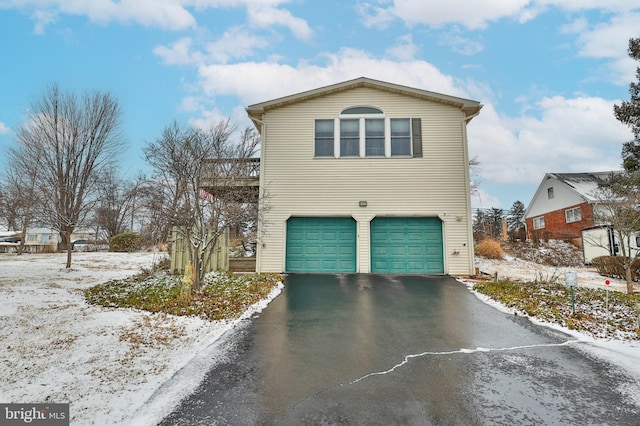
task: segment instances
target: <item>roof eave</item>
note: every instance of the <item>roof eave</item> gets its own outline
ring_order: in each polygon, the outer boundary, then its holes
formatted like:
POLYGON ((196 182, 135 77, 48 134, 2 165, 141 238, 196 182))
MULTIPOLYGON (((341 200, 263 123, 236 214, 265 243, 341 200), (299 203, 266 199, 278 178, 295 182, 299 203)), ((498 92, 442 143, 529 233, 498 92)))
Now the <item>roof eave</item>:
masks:
POLYGON ((363 77, 355 79, 343 82, 263 102, 251 105, 246 108, 248 115, 258 130, 261 130, 262 125, 261 120, 263 114, 269 110, 315 98, 350 89, 362 87, 367 87, 380 89, 415 97, 426 100, 447 104, 459 108, 463 111, 468 121, 478 114, 483 105, 476 101, 471 100, 409 87, 363 77))

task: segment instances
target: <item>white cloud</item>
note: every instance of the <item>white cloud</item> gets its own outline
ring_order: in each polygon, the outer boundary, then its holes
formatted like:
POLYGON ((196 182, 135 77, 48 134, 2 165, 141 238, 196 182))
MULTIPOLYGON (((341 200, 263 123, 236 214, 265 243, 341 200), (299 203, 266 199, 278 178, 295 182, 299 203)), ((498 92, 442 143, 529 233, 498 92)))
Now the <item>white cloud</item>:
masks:
POLYGON ((501 201, 497 198, 484 191, 482 188, 478 188, 476 193, 472 194, 471 199, 471 203, 473 208, 487 209, 495 207, 500 209, 501 205, 501 201))
POLYGON ((273 7, 255 6, 248 6, 249 20, 251 24, 261 28, 270 27, 276 25, 280 25, 287 28, 298 38, 304 40, 310 39, 312 35, 312 31, 308 24, 305 20, 293 16, 289 11, 273 7))
POLYGON ((605 1, 599 0, 535 0, 531 3, 538 7, 552 7, 567 10, 572 12, 588 10, 600 10, 610 12, 626 12, 631 11, 640 7, 640 0, 609 0, 605 1))
POLYGON ((594 97, 565 98, 558 96, 542 99, 534 106, 537 116, 530 113, 516 117, 507 117, 498 115, 492 105, 485 105, 480 115, 472 121, 469 127, 470 156, 477 155, 481 165, 479 172, 484 182, 537 184, 546 172, 573 172, 598 171, 619 169, 621 161, 620 154, 622 143, 632 138, 628 128, 617 121, 613 115, 613 102, 594 97))
POLYGON ((484 44, 479 41, 473 40, 467 37, 463 37, 459 29, 456 26, 452 31, 444 32, 441 35, 439 39, 440 44, 451 47, 453 51, 463 55, 470 56, 478 53, 484 50, 484 44))
POLYGON ((201 53, 192 51, 193 39, 186 37, 174 41, 169 47, 160 45, 153 48, 153 53, 161 58, 165 64, 174 65, 194 65, 202 63, 204 59, 201 53))
POLYGON ((85 16, 92 21, 106 24, 112 22, 136 23, 144 26, 176 31, 197 27, 196 19, 189 9, 201 10, 215 8, 245 7, 251 21, 261 27, 280 25, 287 27, 299 38, 306 39, 310 37, 312 32, 305 20, 295 17, 288 11, 276 8, 289 0, 89 0, 3 0, 0 6, 7 8, 33 10, 32 17, 36 22, 34 31, 39 34, 43 33, 45 28, 60 14, 85 16))
POLYGON ((203 90, 209 95, 237 95, 245 105, 263 101, 363 76, 449 94, 457 96, 465 96, 465 92, 455 85, 452 78, 443 74, 431 64, 418 60, 400 61, 388 59, 380 59, 360 50, 350 49, 342 49, 338 53, 326 55, 326 64, 318 65, 302 62, 294 66, 272 62, 250 62, 231 64, 213 64, 200 67, 199 71, 203 90))
POLYGON ((463 0, 434 1, 416 0, 395 0, 392 5, 387 8, 377 7, 361 8, 361 12, 366 20, 371 23, 388 21, 389 14, 397 17, 409 25, 424 24, 434 27, 439 27, 446 24, 455 23, 471 29, 484 28, 489 21, 494 21, 506 17, 515 17, 529 4, 529 0, 513 0, 509 1, 497 0, 478 0, 471 2, 463 0))
POLYGON ((269 43, 267 39, 251 34, 247 29, 240 27, 233 27, 226 31, 221 38, 207 45, 206 50, 210 58, 217 62, 224 63, 228 62, 231 58, 243 58, 252 55, 256 49, 262 49, 268 47, 269 43))
POLYGON ((363 25, 367 28, 377 28, 382 29, 387 27, 395 18, 392 9, 373 5, 368 3, 361 3, 356 6, 356 8, 361 18, 363 25))
POLYGON ((609 22, 598 25, 591 29, 583 29, 579 34, 577 42, 579 49, 578 55, 582 57, 607 59, 611 60, 608 67, 611 80, 620 84, 625 84, 634 79, 635 71, 637 64, 627 54, 629 38, 640 36, 640 28, 638 24, 640 20, 640 12, 613 17, 609 22))
POLYGON ((640 6, 640 0, 613 0, 607 1, 593 0, 478 0, 471 2, 463 0, 449 0, 444 2, 432 0, 395 0, 364 3, 359 5, 358 10, 366 27, 386 27, 393 19, 399 19, 409 26, 422 24, 437 28, 449 24, 459 25, 468 29, 484 29, 489 22, 493 22, 506 18, 516 19, 520 23, 526 22, 551 9, 559 9, 573 13, 585 11, 596 10, 607 13, 624 14, 637 10, 640 6))
POLYGON ((53 12, 39 10, 34 12, 32 18, 36 23, 34 27, 34 34, 41 35, 45 33, 45 30, 48 25, 56 20, 57 14, 53 12))
POLYGON ((411 34, 407 34, 398 38, 396 45, 386 50, 386 54, 390 56, 399 60, 411 60, 415 58, 415 56, 419 49, 417 45, 413 41, 411 34))
POLYGON ((0 134, 8 134, 10 133, 10 129, 5 123, 1 122, 0 123, 0 134))

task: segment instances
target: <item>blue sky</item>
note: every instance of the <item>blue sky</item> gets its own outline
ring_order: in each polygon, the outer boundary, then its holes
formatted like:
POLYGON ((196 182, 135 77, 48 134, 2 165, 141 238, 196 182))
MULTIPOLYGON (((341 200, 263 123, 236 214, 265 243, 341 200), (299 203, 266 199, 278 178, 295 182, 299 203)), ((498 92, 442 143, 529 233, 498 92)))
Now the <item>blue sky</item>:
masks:
POLYGON ((14 141, 14 130, 28 118, 30 104, 56 82, 64 92, 107 91, 115 96, 123 109, 123 129, 129 147, 122 160, 122 172, 133 175, 145 168, 140 147, 160 136, 162 129, 174 120, 202 127, 228 117, 241 128, 250 125, 244 110, 247 105, 363 76, 480 101, 485 107, 468 127, 470 155, 479 158, 480 192, 473 200, 473 206, 510 208, 516 199, 528 204, 545 172, 578 172, 620 169, 620 145, 633 137, 629 129, 614 119, 612 105, 629 99, 628 86, 638 65, 627 56, 628 38, 640 36, 640 0, 447 0, 371 0, 365 1, 297 0, 0 0, 0 160, 14 141))

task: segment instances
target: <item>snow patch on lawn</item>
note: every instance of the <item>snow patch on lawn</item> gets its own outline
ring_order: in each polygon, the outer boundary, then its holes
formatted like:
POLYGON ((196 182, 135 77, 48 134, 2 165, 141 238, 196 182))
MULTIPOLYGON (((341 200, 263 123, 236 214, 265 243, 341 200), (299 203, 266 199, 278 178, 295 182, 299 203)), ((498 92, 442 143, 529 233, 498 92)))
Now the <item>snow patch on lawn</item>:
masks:
POLYGON ((113 309, 90 305, 84 299, 83 290, 94 285, 136 274, 143 268, 149 268, 163 256, 158 253, 74 253, 71 272, 65 269, 66 254, 0 255, 0 327, 3 331, 0 337, 0 401, 4 403, 70 403, 71 425, 155 424, 164 417, 179 400, 196 388, 207 369, 192 367, 189 374, 176 375, 199 356, 212 364, 219 361, 222 355, 213 344, 243 320, 262 311, 267 304, 281 292, 282 285, 272 291, 268 298, 253 305, 241 318, 231 321, 208 321, 193 317, 180 317, 129 309, 113 309), (148 402, 167 380, 175 380, 180 376, 183 382, 178 385, 168 399, 148 402), (130 415, 143 411, 132 424, 130 415))

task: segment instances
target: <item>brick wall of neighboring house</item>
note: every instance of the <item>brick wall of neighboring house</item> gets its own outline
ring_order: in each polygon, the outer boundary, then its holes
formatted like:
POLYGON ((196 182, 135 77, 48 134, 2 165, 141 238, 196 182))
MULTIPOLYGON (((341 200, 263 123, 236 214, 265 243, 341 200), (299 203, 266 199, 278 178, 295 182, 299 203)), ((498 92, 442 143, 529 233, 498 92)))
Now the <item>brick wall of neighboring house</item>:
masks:
POLYGON ((550 212, 544 214, 545 227, 541 229, 534 229, 533 224, 533 218, 527 218, 526 220, 528 235, 526 236, 530 239, 534 238, 545 239, 554 239, 567 240, 581 237, 581 230, 594 225, 592 205, 586 203, 580 204, 550 212), (566 223, 566 218, 565 211, 566 211, 580 206, 582 220, 577 222, 566 223))

